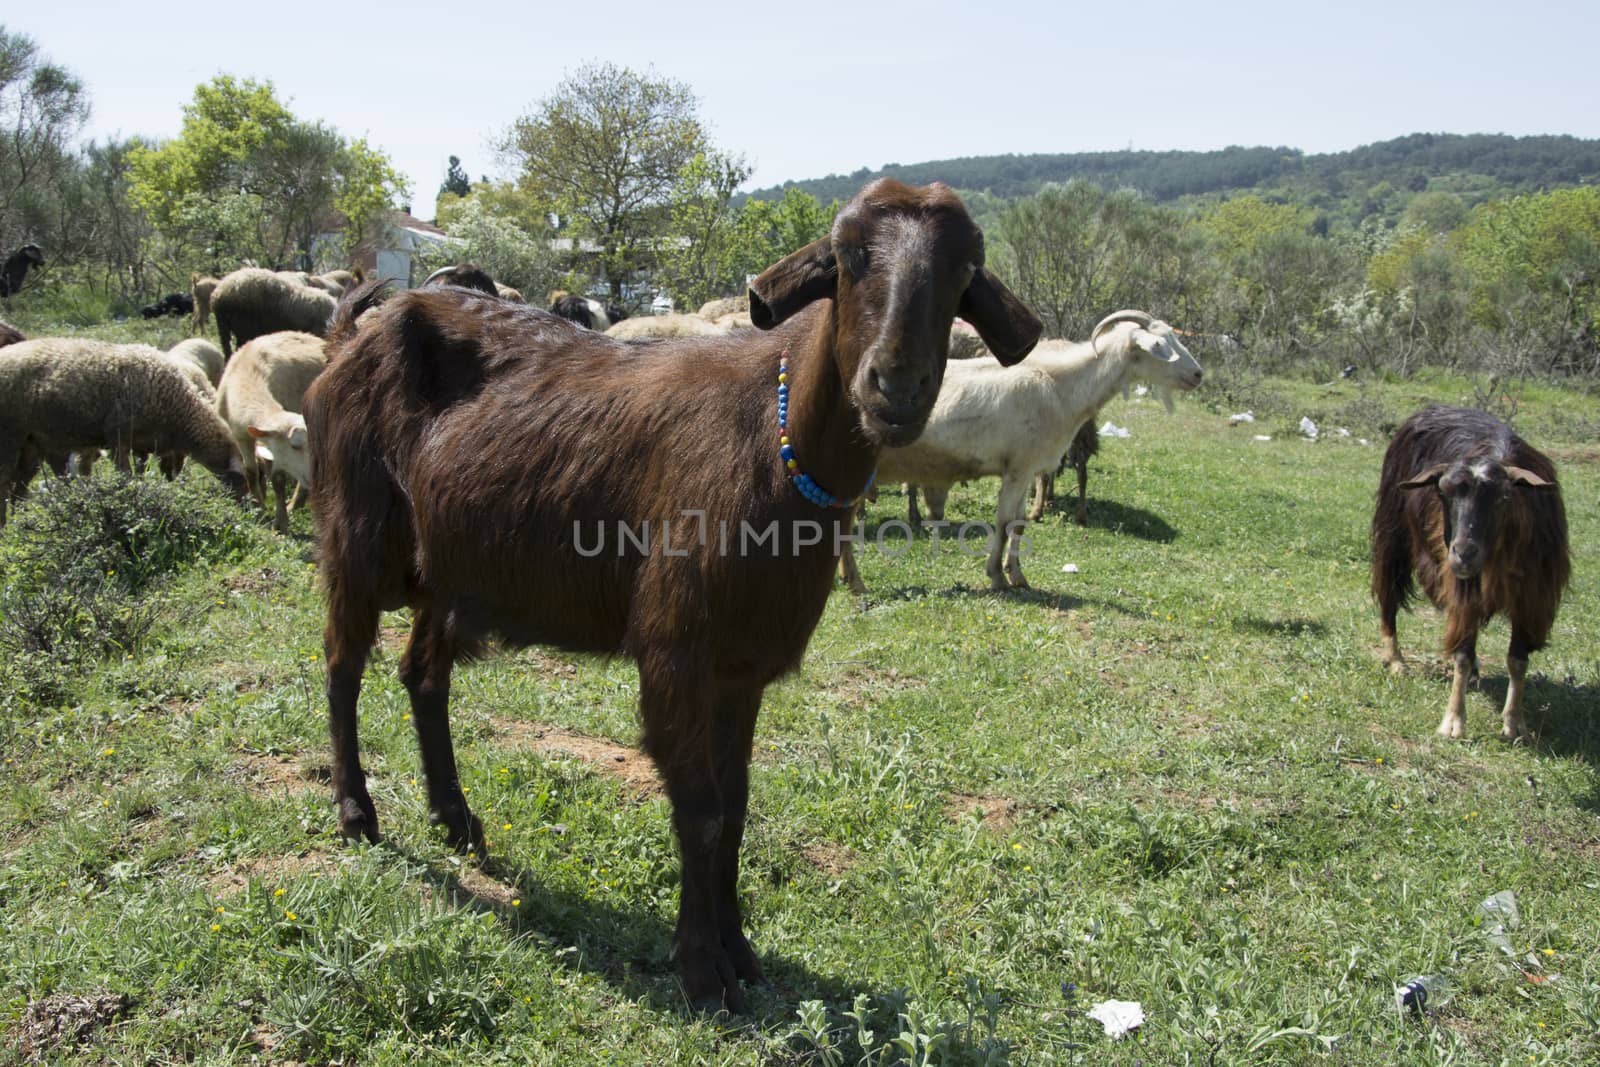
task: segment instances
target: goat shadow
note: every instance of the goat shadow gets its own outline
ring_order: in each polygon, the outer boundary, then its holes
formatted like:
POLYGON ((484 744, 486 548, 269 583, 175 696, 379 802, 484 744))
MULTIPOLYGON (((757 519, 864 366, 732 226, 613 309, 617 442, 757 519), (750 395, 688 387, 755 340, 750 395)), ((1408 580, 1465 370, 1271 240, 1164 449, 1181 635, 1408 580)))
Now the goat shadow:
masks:
MULTIPOLYGON (((1593 769, 1600 769, 1600 693, 1600 685, 1578 683, 1570 676, 1565 680, 1557 680, 1530 670, 1523 701, 1524 715, 1535 736, 1532 748, 1538 753, 1561 758, 1580 758, 1593 769)), ((1478 686, 1483 702, 1489 705, 1494 722, 1499 723, 1509 680, 1502 672, 1494 671, 1493 661, 1484 661, 1480 659, 1484 674, 1478 686)), ((1580 801, 1581 806, 1600 814, 1600 778, 1596 778, 1591 795, 1580 801)))
MULTIPOLYGON (((392 854, 421 876, 441 899, 468 912, 493 915, 519 936, 541 945, 554 964, 599 978, 647 1010, 689 1021, 698 1016, 684 997, 671 956, 672 926, 640 907, 619 907, 546 885, 537 870, 491 856, 480 862, 475 869, 500 885, 475 888, 408 849, 387 840, 374 847, 392 854), (508 886, 521 904, 515 907, 501 897, 508 886)), ((839 979, 819 975, 801 963, 761 949, 760 929, 749 926, 745 926, 768 978, 767 986, 743 985, 747 1010, 743 1016, 727 1016, 724 1025, 729 1032, 769 1030, 794 1021, 800 1002, 818 998, 838 1012, 847 1008, 858 993, 866 991, 875 1003, 884 999, 883 991, 866 990, 839 979)), ((748 875, 775 879, 779 872, 751 867, 746 856, 748 875)))
MULTIPOLYGON (((1090 500, 1087 507, 1088 519, 1087 528, 1107 530, 1112 533, 1163 544, 1170 544, 1178 538, 1179 532, 1157 514, 1112 500, 1102 498, 1090 500)), ((1050 524, 1054 515, 1054 524, 1071 524, 1070 517, 1075 504, 1069 497, 1062 497, 1055 512, 1046 514, 1039 524, 1050 524)))

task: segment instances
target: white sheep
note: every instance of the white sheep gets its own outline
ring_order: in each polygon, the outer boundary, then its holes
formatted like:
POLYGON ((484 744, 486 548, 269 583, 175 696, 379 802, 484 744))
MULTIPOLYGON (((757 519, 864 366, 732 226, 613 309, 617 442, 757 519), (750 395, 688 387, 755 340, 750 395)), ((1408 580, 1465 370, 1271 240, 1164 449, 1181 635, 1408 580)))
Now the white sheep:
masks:
POLYGON ((209 391, 213 392, 220 380, 225 364, 225 360, 219 348, 208 340, 201 338, 191 338, 177 343, 165 354, 171 359, 185 362, 199 369, 208 383, 209 391))
POLYGON ((685 314, 647 315, 626 319, 604 331, 608 337, 624 340, 636 340, 658 338, 673 338, 722 335, 731 332, 729 328, 706 321, 697 315, 685 314))
POLYGON ((748 318, 749 308, 749 301, 747 295, 731 297, 711 300, 702 305, 696 313, 701 317, 714 322, 729 314, 742 313, 748 318))
POLYGON ((191 378, 162 352, 142 345, 122 345, 82 338, 41 338, 0 348, 0 525, 4 524, 6 500, 21 497, 40 460, 78 451, 110 449, 119 470, 130 472, 133 451, 192 455, 237 493, 245 487, 226 425, 193 386, 191 378))
POLYGON ((229 274, 218 284, 212 296, 211 305, 224 355, 231 356, 234 347, 264 334, 288 330, 300 331, 322 336, 337 304, 336 299, 330 294, 287 279, 278 273, 258 268, 245 268, 229 274))
MULTIPOLYGON (((1087 342, 1043 341, 1025 363, 1005 368, 991 358, 948 362, 938 400, 921 436, 910 446, 884 449, 877 467, 878 482, 907 482, 944 491, 957 482, 989 475, 1001 475, 996 522, 990 536, 987 571, 992 589, 1028 588, 1019 563, 1019 542, 1025 523, 1023 506, 1034 477, 1057 469, 1080 426, 1116 394, 1140 380, 1149 382, 1170 408, 1168 389, 1191 390, 1201 382, 1202 369, 1166 324, 1141 311, 1123 310, 1103 318, 1087 342)), ((848 543, 844 544, 840 567, 853 592, 865 592, 848 543)))
POLYGON ((225 423, 240 459, 247 487, 260 505, 266 507, 263 461, 269 464, 275 495, 274 526, 281 532, 288 533, 290 479, 300 485, 309 485, 306 427, 302 413, 305 390, 327 364, 322 339, 307 333, 290 331, 262 335, 243 345, 226 367, 217 391, 216 410, 225 423))

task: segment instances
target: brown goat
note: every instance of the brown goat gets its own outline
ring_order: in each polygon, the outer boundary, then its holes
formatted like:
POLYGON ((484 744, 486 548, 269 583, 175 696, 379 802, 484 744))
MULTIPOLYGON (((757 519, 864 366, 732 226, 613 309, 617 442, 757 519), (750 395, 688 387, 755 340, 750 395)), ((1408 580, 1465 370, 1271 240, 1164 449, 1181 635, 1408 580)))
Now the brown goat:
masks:
POLYGON ((830 234, 769 268, 751 284, 752 318, 764 332, 627 345, 541 311, 454 288, 422 288, 398 295, 354 325, 375 295, 371 285, 352 292, 337 313, 327 368, 306 396, 313 486, 329 615, 325 638, 335 803, 344 834, 377 839, 377 820, 358 757, 355 702, 381 610, 411 606, 415 618, 399 673, 410 695, 433 816, 455 847, 484 849, 483 833, 459 786, 446 712, 452 665, 492 640, 627 655, 638 663, 643 742, 665 779, 682 860, 682 888, 674 951, 685 990, 697 1005, 743 1010, 739 980, 761 981, 763 972, 744 934, 736 888, 754 725, 765 686, 797 666, 825 605, 849 507, 822 508, 803 497, 779 453, 779 361, 787 358, 788 440, 803 471, 834 492, 855 496, 866 487, 882 445, 907 443, 921 432, 942 382, 950 324, 959 309, 999 357, 1014 363, 1034 346, 1040 322, 983 268, 983 236, 949 188, 878 181, 840 211, 830 234))
POLYGON ((1501 737, 1518 742, 1530 738, 1521 707, 1529 654, 1545 646, 1571 571, 1565 513, 1553 463, 1492 416, 1478 410, 1432 406, 1410 417, 1396 433, 1385 455, 1372 525, 1372 593, 1379 606, 1383 660, 1397 673, 1404 667, 1395 632, 1397 612, 1414 597, 1413 570, 1431 601, 1448 615, 1444 649, 1454 657, 1454 680, 1450 700, 1437 732, 1444 737, 1463 737, 1465 687, 1479 677, 1475 638, 1483 623, 1503 611, 1512 623, 1507 665, 1509 679, 1501 737))

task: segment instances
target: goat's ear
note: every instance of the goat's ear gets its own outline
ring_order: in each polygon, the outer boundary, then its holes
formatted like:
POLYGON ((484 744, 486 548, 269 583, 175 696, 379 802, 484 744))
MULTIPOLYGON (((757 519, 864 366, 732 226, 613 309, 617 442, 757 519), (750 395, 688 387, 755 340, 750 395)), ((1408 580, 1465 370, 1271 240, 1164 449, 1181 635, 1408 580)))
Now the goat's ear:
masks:
POLYGON ((837 268, 831 237, 823 237, 784 258, 760 274, 749 286, 749 305, 752 324, 763 331, 773 328, 812 302, 830 295, 836 290, 837 268))
POLYGON ((1442 476, 1449 468, 1449 464, 1441 464, 1426 470, 1415 475, 1411 478, 1398 484, 1397 488, 1409 490, 1436 486, 1442 476))
POLYGON ((1556 483, 1547 480, 1534 473, 1523 468, 1508 465, 1504 468, 1514 484, 1536 489, 1557 489, 1556 483))
POLYGON ((981 266, 975 272, 959 303, 959 315, 975 328, 989 350, 1003 365, 1010 366, 1022 360, 1035 346, 1043 332, 1042 321, 997 279, 981 266))

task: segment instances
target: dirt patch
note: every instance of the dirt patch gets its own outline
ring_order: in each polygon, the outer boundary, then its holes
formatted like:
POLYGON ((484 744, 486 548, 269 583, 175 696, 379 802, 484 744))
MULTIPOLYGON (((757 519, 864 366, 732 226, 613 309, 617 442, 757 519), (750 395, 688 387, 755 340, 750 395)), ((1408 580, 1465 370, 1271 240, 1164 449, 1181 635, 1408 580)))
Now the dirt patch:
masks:
POLYGON ((250 754, 236 761, 223 776, 226 780, 244 783, 254 794, 300 793, 322 788, 331 781, 331 770, 326 766, 305 767, 292 757, 280 755, 250 754))
POLYGON ((234 575, 225 580, 225 587, 231 591, 255 594, 264 594, 281 586, 282 578, 278 571, 272 568, 263 568, 258 571, 246 572, 234 575))
POLYGON ((296 878, 314 874, 330 874, 339 870, 339 859, 332 854, 316 852, 298 854, 251 858, 228 866, 208 877, 206 886, 213 897, 226 899, 245 890, 252 880, 277 888, 281 883, 296 878))
POLYGON ((1092 643, 1094 638, 1094 627, 1092 622, 1076 609, 1062 610, 1054 609, 1052 615, 1055 625, 1062 629, 1074 631, 1086 644, 1092 643))
POLYGON ((823 690, 840 695, 847 704, 861 706, 866 704, 868 694, 883 690, 900 691, 926 688, 927 682, 923 679, 901 674, 896 668, 882 669, 868 663, 850 663, 821 684, 823 690))
POLYGON ((1547 447, 1542 450, 1553 460, 1565 463, 1588 464, 1600 464, 1600 445, 1587 444, 1547 447))
POLYGON ((639 750, 607 740, 584 735, 552 725, 496 718, 493 722, 498 732, 518 744, 538 752, 561 754, 578 759, 600 773, 620 780, 629 792, 642 796, 661 792, 663 787, 650 758, 639 750))
POLYGON ((841 878, 856 865, 857 859, 855 852, 846 846, 829 841, 821 841, 805 844, 800 850, 802 856, 809 864, 820 872, 832 878, 841 878))
POLYGON ((1016 800, 1002 796, 955 793, 946 805, 946 816, 952 822, 959 824, 975 818, 980 819, 984 830, 994 833, 1003 833, 1009 830, 1015 823, 1019 808, 1016 800))
POLYGON ((54 1053, 71 1050, 88 1043, 97 1032, 113 1024, 130 1010, 133 1002, 124 994, 97 993, 85 995, 56 994, 28 1004, 18 1023, 20 1052, 34 1062, 45 1062, 54 1053))
POLYGON ((455 878, 461 887, 481 904, 498 908, 511 907, 511 901, 519 898, 520 894, 514 885, 497 880, 480 869, 469 864, 464 864, 455 878))

